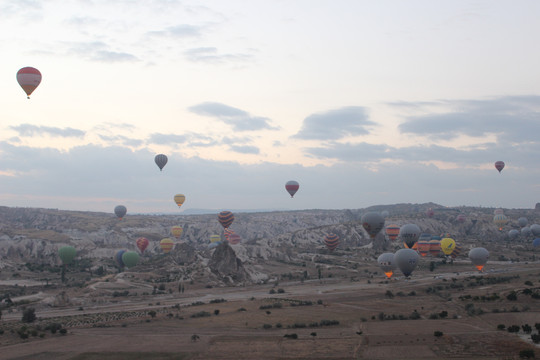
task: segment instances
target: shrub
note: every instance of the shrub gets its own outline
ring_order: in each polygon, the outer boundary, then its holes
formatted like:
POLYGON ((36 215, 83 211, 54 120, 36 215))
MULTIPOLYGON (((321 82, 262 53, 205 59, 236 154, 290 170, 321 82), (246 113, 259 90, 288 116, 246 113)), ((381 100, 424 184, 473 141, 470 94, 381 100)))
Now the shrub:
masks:
POLYGON ((391 292, 393 291, 387 290, 385 294, 385 296, 389 298, 393 298, 394 296, 395 295, 391 292))
POLYGON ((157 311, 152 310, 148 312, 148 316, 149 315, 153 318, 155 317, 157 313, 155 312, 157 311))
POLYGON ((517 293, 514 291, 510 292, 506 297, 507 299, 511 301, 516 301, 517 299, 517 293))
POLYGON ((285 293, 284 289, 280 288, 276 291, 279 293, 285 293))
POLYGON ((24 323, 31 323, 35 321, 36 320, 35 309, 33 308, 25 308, 23 311, 23 313, 21 321, 24 323))
POLYGON ((434 335, 435 337, 439 337, 443 336, 443 332, 439 331, 434 331, 434 335))
POLYGON ((519 332, 520 328, 520 326, 516 325, 512 325, 507 328, 507 331, 511 333, 515 333, 519 332))
POLYGON ((497 327, 498 330, 503 330, 507 327, 503 324, 498 324, 497 327))
POLYGON ((263 324, 263 328, 265 329, 269 329, 273 327, 272 326, 271 324, 263 324))
POLYGON ((246 309, 242 307, 243 308, 240 308, 236 311, 240 312, 243 312, 248 311, 246 309))
POLYGON ((219 309, 215 309, 214 311, 214 315, 219 315, 220 311, 219 309))
POLYGON ((521 350, 519 353, 519 357, 524 359, 528 359, 535 358, 535 354, 534 350, 530 349, 524 349, 526 350, 521 350))
POLYGON ((63 328, 59 330, 59 333, 62 335, 66 335, 67 333, 67 329, 63 328))
POLYGON ((282 328, 282 324, 280 323, 278 323, 274 326, 276 326, 276 328, 282 328))
POLYGON ((284 336, 285 338, 294 339, 298 339, 298 335, 295 333, 291 334, 285 334, 284 336))
POLYGON ((276 290, 272 288, 271 290, 270 288, 269 294, 275 294, 276 292, 276 290))
POLYGON ((191 315, 192 318, 207 317, 212 315, 208 312, 204 311, 201 311, 199 312, 191 315))

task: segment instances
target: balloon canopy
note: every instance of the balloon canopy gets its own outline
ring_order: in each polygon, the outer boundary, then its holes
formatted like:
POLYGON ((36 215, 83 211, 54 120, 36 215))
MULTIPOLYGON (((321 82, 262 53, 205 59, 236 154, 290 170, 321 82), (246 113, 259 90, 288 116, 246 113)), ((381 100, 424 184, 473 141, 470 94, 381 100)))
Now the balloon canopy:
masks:
POLYGON ((167 163, 168 161, 168 157, 166 155, 162 154, 159 154, 155 156, 154 161, 159 168, 161 172, 163 168, 167 163))
POLYGON ((121 268, 125 266, 124 262, 123 264, 122 255, 127 251, 125 250, 119 250, 115 255, 115 260, 119 266, 121 268))
POLYGON ((361 221, 363 227, 371 238, 375 238, 377 234, 381 231, 384 226, 385 220, 381 214, 377 212, 368 212, 362 216, 361 221))
POLYGON ((181 207, 184 202, 185 202, 185 195, 181 194, 177 194, 174 196, 174 200, 178 207, 181 207))
POLYGON ((400 231, 400 227, 397 225, 388 225, 386 228, 386 233, 389 239, 392 241, 396 240, 398 238, 400 231))
POLYGON ((136 241, 136 244, 141 253, 142 255, 148 246, 149 245, 149 241, 147 238, 143 237, 139 237, 136 241))
POLYGON ((171 234, 177 239, 179 239, 181 236, 183 232, 183 228, 180 226, 176 225, 171 228, 171 234))
POLYGON ((127 251, 122 254, 122 260, 125 266, 129 268, 133 267, 138 264, 139 258, 139 254, 133 251, 127 251))
POLYGON ((421 231, 419 227, 415 224, 410 223, 403 225, 400 229, 400 236, 403 241, 405 246, 410 249, 414 246, 418 239, 421 233, 421 231))
POLYGON ((441 249, 445 255, 451 255, 454 250, 456 246, 455 240, 451 238, 445 237, 447 238, 443 238, 440 242, 440 245, 441 249))
POLYGON ((70 264, 72 262, 76 255, 76 249, 72 246, 63 246, 58 250, 58 254, 63 264, 66 265, 70 264))
POLYGON ((393 272, 396 268, 396 266, 393 253, 383 253, 378 257, 377 262, 379 266, 388 278, 392 278, 393 272))
POLYGON ((418 253, 414 250, 405 248, 406 249, 401 249, 396 252, 394 256, 395 263, 400 270, 406 277, 410 276, 416 267, 418 263, 419 257, 418 253))
POLYGON ((169 253, 172 249, 174 247, 174 243, 172 239, 168 238, 165 238, 160 241, 160 246, 163 252, 165 253, 169 253))
POLYGON ((505 167, 505 163, 502 161, 496 161, 494 165, 495 167, 499 172, 500 173, 503 169, 505 167))
POLYGON ((127 212, 127 208, 126 207, 122 205, 115 206, 114 211, 115 214, 121 221, 124 216, 125 216, 127 212))
POLYGON ((329 234, 327 234, 324 239, 324 242, 327 248, 331 251, 335 250, 339 243, 339 236, 335 234, 331 233, 329 234))
POLYGON ((17 81, 26 94, 28 99, 32 93, 39 85, 42 79, 42 75, 41 75, 40 71, 32 67, 24 67, 19 70, 16 75, 17 81))
POLYGON ((295 194, 298 190, 299 188, 299 184, 297 181, 291 180, 285 184, 286 191, 291 195, 291 198, 293 198, 295 194))
POLYGON ((218 214, 218 220, 223 227, 224 228, 226 229, 227 228, 232 224, 234 220, 234 216, 232 212, 228 211, 223 211, 218 214))
POLYGON ((469 251, 469 257, 471 261, 476 267, 479 271, 483 271, 483 269, 488 260, 489 254, 488 250, 482 247, 477 247, 479 248, 474 248, 469 251))

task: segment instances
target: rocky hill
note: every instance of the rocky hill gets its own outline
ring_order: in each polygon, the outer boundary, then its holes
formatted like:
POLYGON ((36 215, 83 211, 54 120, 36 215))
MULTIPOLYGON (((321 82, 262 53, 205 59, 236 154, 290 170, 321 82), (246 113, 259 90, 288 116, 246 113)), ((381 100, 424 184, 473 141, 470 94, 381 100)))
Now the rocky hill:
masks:
MULTIPOLYGON (((530 225, 538 221, 539 213, 533 209, 503 209, 509 221, 501 232, 493 223, 494 208, 468 207, 449 208, 433 203, 421 204, 400 204, 375 206, 364 209, 286 211, 273 212, 237 213, 231 228, 243 238, 241 244, 220 246, 212 250, 208 249, 210 234, 224 235, 216 215, 131 215, 119 221, 113 214, 89 212, 62 211, 53 209, 14 208, 0 207, 0 268, 17 266, 26 263, 54 265, 61 265, 57 253, 58 248, 65 245, 73 245, 77 250, 77 258, 90 260, 93 267, 115 268, 113 257, 117 251, 123 249, 137 251, 135 240, 140 237, 146 237, 150 242, 137 267, 143 271, 154 271, 187 279, 197 276, 207 277, 209 282, 254 282, 264 280, 266 276, 260 265, 269 261, 296 262, 340 256, 353 261, 372 260, 383 251, 393 251, 402 245, 388 241, 383 229, 374 240, 370 238, 363 228, 360 219, 363 214, 370 211, 387 213, 385 225, 413 223, 417 224, 423 232, 434 234, 448 233, 466 249, 480 243, 508 243, 508 230, 519 227, 516 220, 520 217, 527 217, 530 225), (158 244, 162 238, 171 237, 170 230, 173 225, 182 225, 184 231, 170 254, 163 254, 158 244), (340 237, 338 249, 331 253, 324 247, 323 240, 327 233, 335 233, 340 237), (431 208, 435 211, 432 217, 426 216, 426 211, 431 208), (466 216, 458 221, 459 214, 466 216)), ((519 237, 516 241, 525 246, 533 240, 519 237)))

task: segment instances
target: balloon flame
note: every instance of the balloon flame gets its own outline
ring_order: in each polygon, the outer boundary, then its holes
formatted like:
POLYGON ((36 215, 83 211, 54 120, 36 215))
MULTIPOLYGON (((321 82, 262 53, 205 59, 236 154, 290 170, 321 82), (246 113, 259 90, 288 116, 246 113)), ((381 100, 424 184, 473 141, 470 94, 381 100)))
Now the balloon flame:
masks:
POLYGON ((483 269, 484 265, 476 265, 476 268, 481 272, 483 272, 483 269))
POLYGON ((393 271, 387 271, 389 272, 385 272, 385 274, 389 280, 393 274, 393 271))

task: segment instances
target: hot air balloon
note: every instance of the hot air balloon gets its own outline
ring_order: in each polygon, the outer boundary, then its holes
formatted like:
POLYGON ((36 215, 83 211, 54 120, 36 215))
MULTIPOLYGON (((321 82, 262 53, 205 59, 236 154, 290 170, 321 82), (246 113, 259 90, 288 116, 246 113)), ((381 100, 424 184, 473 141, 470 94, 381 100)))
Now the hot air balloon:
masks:
POLYGON ((392 253, 383 253, 378 257, 377 262, 379 266, 388 278, 389 278, 393 275, 393 271, 396 269, 396 265, 394 259, 394 254, 392 253))
POLYGON ((500 173, 503 169, 505 167, 505 163, 502 161, 496 161, 494 165, 495 167, 499 172, 500 173))
POLYGON ((431 239, 429 243, 430 243, 430 248, 429 252, 431 256, 436 257, 439 255, 441 248, 440 244, 440 240, 435 239, 431 239))
POLYGON ((182 194, 177 194, 174 196, 174 200, 178 207, 181 207, 185 200, 185 196, 182 194))
POLYGON ((458 222, 463 223, 466 221, 466 216, 463 214, 459 214, 456 219, 458 222))
POLYGON ((394 256, 394 260, 397 266, 406 277, 410 276, 416 267, 418 263, 419 257, 418 253, 414 250, 405 248, 406 249, 401 249, 396 252, 394 256))
POLYGON ((454 250, 456 246, 455 240, 451 238, 445 237, 440 242, 441 249, 445 255, 451 255, 451 254, 454 250))
POLYGON ((154 159, 157 166, 159 167, 160 171, 162 171, 163 167, 167 164, 168 160, 167 156, 163 154, 157 154, 154 159))
POLYGON ((233 233, 229 234, 227 241, 232 245, 236 245, 240 243, 242 239, 240 235, 239 235, 233 231, 231 232, 233 233))
POLYGON ((148 246, 149 245, 149 241, 147 238, 143 237, 139 237, 136 241, 136 244, 141 253, 142 255, 148 246))
POLYGON ((540 245, 540 238, 535 238, 533 241, 533 247, 539 247, 540 245))
POLYGON ((386 219, 389 215, 389 211, 387 210, 383 210, 381 213, 381 215, 384 216, 382 217, 386 219))
POLYGON ((40 71, 32 67, 24 67, 19 70, 16 77, 19 84, 27 95, 28 100, 32 93, 39 85, 41 81, 42 77, 40 71))
POLYGON ((58 249, 58 254, 63 264, 66 265, 70 264, 72 262, 76 255, 76 249, 72 246, 62 246, 62 247, 58 249))
POLYGON ((396 240, 399 235, 400 231, 400 227, 397 225, 390 225, 386 227, 386 233, 389 239, 392 241, 396 240))
POLYGON ((477 247, 479 248, 474 248, 469 251, 469 257, 471 261, 476 267, 479 271, 483 272, 483 268, 487 261, 489 256, 489 253, 485 248, 481 247, 477 247))
POLYGON ((324 242, 327 248, 331 251, 332 251, 338 246, 339 242, 339 238, 336 234, 330 233, 331 234, 327 234, 324 240, 324 242))
POLYGON ((494 215, 504 214, 504 210, 502 208, 498 208, 494 210, 494 215))
POLYGON ((419 239, 417 242, 417 250, 419 254, 423 257, 427 256, 430 251, 431 247, 430 240, 423 240, 419 239))
POLYGON ((530 227, 526 226, 521 229, 521 235, 524 237, 528 237, 532 235, 532 231, 531 231, 530 227))
POLYGON ((404 246, 408 248, 412 248, 414 246, 418 239, 420 235, 421 231, 419 227, 415 224, 410 223, 403 225, 400 229, 400 236, 404 243, 404 246))
POLYGON ((213 243, 221 241, 221 237, 220 235, 212 234, 214 235, 210 235, 210 242, 213 243))
POLYGON ((455 247, 451 254, 450 255, 452 259, 455 259, 460 254, 462 249, 460 245, 456 243, 455 247))
POLYGON ((528 219, 525 217, 521 217, 519 218, 518 219, 518 225, 523 228, 523 227, 527 226, 528 222, 528 219))
POLYGON ((494 215, 493 221, 500 231, 502 231, 503 227, 507 222, 508 220, 506 216, 507 215, 501 214, 496 214, 498 215, 494 215))
POLYGON ((139 260, 139 254, 133 251, 127 251, 122 254, 122 261, 126 267, 130 268, 136 266, 139 260))
POLYGON ((125 265, 122 260, 122 255, 127 251, 125 250, 119 250, 115 255, 115 260, 117 264, 118 264, 120 268, 123 268, 125 265))
POLYGON ((229 236, 235 232, 231 229, 227 228, 224 229, 224 234, 225 240, 229 241, 229 236))
POLYGON ((288 181, 285 185, 286 190, 291 196, 292 199, 293 197, 298 190, 299 188, 299 184, 297 181, 291 180, 292 181, 288 181))
POLYGON ((179 239, 181 236, 183 232, 183 228, 180 226, 173 226, 171 229, 171 234, 177 239, 179 239))
POLYGON ((536 224, 534 224, 530 226, 530 229, 533 235, 537 237, 539 237, 540 235, 540 225, 536 224))
POLYGON ((174 242, 169 238, 165 238, 160 241, 160 246, 163 252, 165 253, 169 253, 172 249, 174 245, 174 242))
POLYGON ((511 229, 508 233, 509 238, 512 240, 516 239, 519 235, 520 233, 521 232, 516 229, 511 229))
POLYGON ((223 228, 227 228, 232 224, 234 220, 234 216, 232 212, 228 211, 223 211, 218 214, 218 220, 223 227, 223 228))
POLYGON ((426 212, 426 216, 429 216, 427 217, 432 218, 434 215, 434 210, 431 208, 429 208, 426 212))
POLYGON ((221 244, 221 241, 217 241, 219 242, 213 242, 208 245, 208 249, 212 249, 215 248, 221 244))
POLYGON ((383 217, 380 213, 376 212, 369 212, 364 214, 361 219, 362 225, 371 238, 375 238, 376 236, 384 226, 385 221, 383 217))
POLYGON ((125 216, 127 212, 127 208, 126 207, 122 205, 115 206, 114 211, 115 214, 121 221, 124 216, 125 216))

